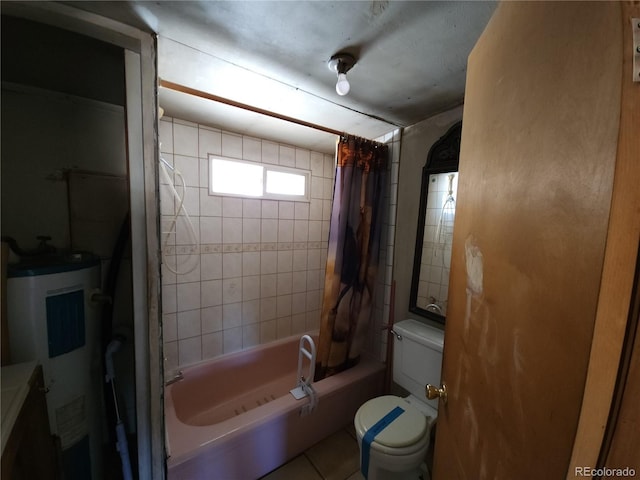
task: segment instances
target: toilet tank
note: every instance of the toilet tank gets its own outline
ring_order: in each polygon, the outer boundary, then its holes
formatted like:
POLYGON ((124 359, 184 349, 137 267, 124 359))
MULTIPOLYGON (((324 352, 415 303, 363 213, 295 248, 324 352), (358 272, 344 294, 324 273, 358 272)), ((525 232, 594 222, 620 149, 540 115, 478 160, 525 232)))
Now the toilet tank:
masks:
POLYGON ((412 319, 407 319, 394 324, 393 331, 398 335, 394 335, 393 374, 394 381, 418 398, 424 401, 436 409, 438 404, 437 400, 428 401, 425 396, 425 385, 430 383, 439 386, 441 377, 442 354, 444 339, 444 332, 439 329, 429 326, 412 319))

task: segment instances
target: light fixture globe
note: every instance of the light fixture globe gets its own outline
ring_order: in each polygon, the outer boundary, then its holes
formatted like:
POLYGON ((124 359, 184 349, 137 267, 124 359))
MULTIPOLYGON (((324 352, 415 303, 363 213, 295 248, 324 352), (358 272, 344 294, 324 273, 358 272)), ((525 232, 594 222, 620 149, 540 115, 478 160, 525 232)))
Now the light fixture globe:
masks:
POLYGON ((346 77, 346 74, 342 73, 338 74, 338 79, 336 85, 336 92, 341 96, 347 95, 350 89, 350 85, 346 77))
POLYGON ((339 53, 332 56, 328 63, 328 68, 337 73, 336 92, 342 96, 347 95, 350 89, 350 85, 345 74, 355 65, 356 61, 355 58, 351 55, 347 53, 339 53))

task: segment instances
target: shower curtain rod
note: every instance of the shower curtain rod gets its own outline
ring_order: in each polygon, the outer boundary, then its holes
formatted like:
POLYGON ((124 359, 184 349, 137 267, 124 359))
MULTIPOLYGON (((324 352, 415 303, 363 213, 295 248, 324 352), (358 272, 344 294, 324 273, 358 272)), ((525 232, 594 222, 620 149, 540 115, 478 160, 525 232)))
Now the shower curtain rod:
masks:
POLYGON ((179 84, 165 80, 159 79, 159 85, 161 87, 199 97, 205 99, 221 103, 278 119, 303 126, 343 137, 348 134, 333 129, 291 117, 283 115, 263 109, 242 103, 195 89, 179 84))

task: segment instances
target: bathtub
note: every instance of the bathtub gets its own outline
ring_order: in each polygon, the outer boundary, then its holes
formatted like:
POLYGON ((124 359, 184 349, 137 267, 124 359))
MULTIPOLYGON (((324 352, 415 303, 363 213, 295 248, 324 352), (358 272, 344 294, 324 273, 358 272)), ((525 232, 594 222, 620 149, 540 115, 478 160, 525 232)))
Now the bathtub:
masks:
POLYGON ((167 467, 169 480, 213 479, 218 480, 248 480, 257 478, 268 473, 327 436, 351 423, 356 411, 362 403, 380 394, 383 386, 383 363, 363 358, 357 366, 313 384, 317 393, 318 405, 310 414, 301 413, 301 408, 310 402, 309 397, 297 400, 288 392, 296 385, 299 335, 215 359, 183 370, 184 379, 165 387, 165 423, 167 439, 167 467))

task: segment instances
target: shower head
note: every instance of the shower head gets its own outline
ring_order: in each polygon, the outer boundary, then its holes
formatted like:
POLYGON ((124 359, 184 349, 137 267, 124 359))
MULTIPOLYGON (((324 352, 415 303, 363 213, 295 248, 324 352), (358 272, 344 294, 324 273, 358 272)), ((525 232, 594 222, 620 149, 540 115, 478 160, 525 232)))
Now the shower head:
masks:
POLYGON ((453 181, 455 177, 455 174, 449 174, 448 177, 448 183, 449 181, 448 190, 448 196, 451 197, 452 197, 453 193, 453 181))

